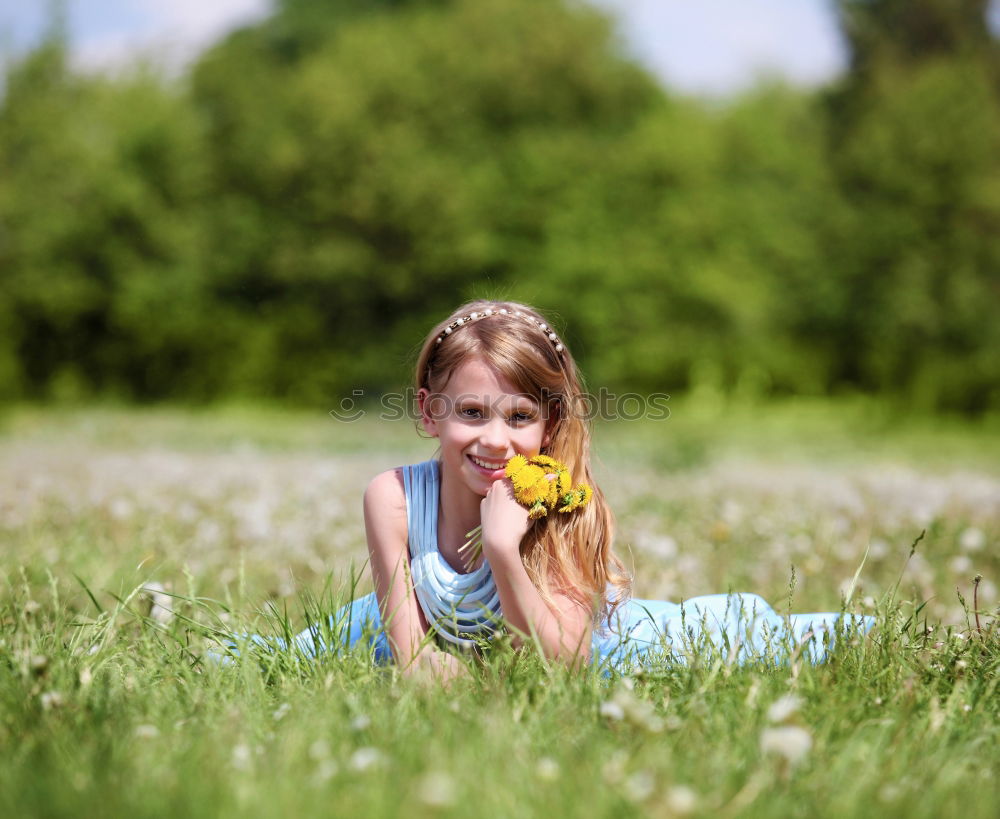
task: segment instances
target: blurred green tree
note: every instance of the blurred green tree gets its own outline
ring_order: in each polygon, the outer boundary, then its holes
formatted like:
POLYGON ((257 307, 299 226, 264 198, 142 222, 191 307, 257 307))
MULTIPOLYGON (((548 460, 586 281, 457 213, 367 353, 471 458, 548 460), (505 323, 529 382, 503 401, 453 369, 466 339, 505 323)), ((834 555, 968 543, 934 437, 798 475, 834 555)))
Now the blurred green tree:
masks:
POLYGON ((0 311, 6 321, 0 348, 0 378, 7 393, 39 398, 57 393, 74 396, 100 392, 127 398, 149 399, 208 388, 212 375, 205 334, 207 318, 199 255, 202 242, 196 212, 204 195, 205 170, 198 123, 187 103, 152 74, 139 68, 117 81, 75 75, 68 69, 64 44, 52 40, 8 71, 0 115, 0 269, 3 282, 0 311))
POLYGON ((523 275, 539 276, 545 213, 555 205, 551 195, 586 156, 589 172, 598 170, 605 151, 660 94, 650 77, 611 49, 609 22, 595 13, 551 0, 468 0, 464 2, 403 4, 391 14, 371 12, 328 27, 328 38, 307 48, 274 48, 276 29, 287 44, 298 22, 312 19, 299 3, 284 4, 275 19, 232 36, 200 59, 193 76, 194 97, 207 120, 217 195, 213 216, 211 274, 219 299, 243 306, 247 355, 233 375, 237 388, 314 400, 352 387, 380 389, 405 378, 401 355, 436 318, 484 284, 501 290, 523 275))
POLYGON ((830 96, 832 162, 852 212, 832 262, 845 296, 838 336, 843 350, 839 378, 867 389, 893 394, 924 407, 979 411, 1000 405, 1000 262, 1000 88, 997 82, 998 45, 985 24, 985 2, 933 0, 903 3, 892 0, 843 0, 838 7, 854 54, 852 72, 830 96))
POLYGON ((183 79, 165 79, 142 65, 112 77, 73 73, 59 35, 8 68, 0 108, 0 392, 7 396, 111 395, 140 400, 248 396, 325 404, 354 389, 383 390, 406 381, 409 350, 432 322, 470 295, 523 297, 558 315, 593 385, 649 391, 707 387, 750 395, 863 389, 934 407, 974 412, 1000 405, 1000 327, 997 323, 1000 207, 998 46, 983 22, 983 2, 843 0, 837 5, 852 48, 852 71, 833 88, 818 94, 767 84, 722 106, 668 94, 626 56, 609 21, 592 8, 558 0, 279 0, 271 18, 233 33, 204 54, 183 79))
POLYGON ((823 220, 835 215, 838 201, 826 163, 822 109, 809 97, 778 86, 767 87, 718 112, 698 102, 667 98, 653 109, 585 175, 580 167, 566 167, 565 176, 586 181, 561 188, 544 230, 547 240, 543 301, 559 304, 589 364, 595 382, 622 389, 679 390, 709 379, 715 388, 765 393, 776 391, 823 391, 831 364, 822 325, 837 299, 816 300, 810 296, 817 284, 823 290, 826 270, 823 220))
POLYGON ((949 58, 956 57, 982 59, 995 64, 998 47, 989 27, 987 17, 992 0, 838 0, 837 8, 841 25, 851 47, 852 78, 856 80, 883 65, 918 65, 940 57, 949 58))

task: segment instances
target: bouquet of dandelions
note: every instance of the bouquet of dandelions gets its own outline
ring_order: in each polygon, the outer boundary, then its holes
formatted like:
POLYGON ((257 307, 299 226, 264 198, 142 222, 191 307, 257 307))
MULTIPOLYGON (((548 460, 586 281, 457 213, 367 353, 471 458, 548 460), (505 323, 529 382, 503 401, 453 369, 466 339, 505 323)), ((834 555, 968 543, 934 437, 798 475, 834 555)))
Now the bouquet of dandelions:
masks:
MULTIPOLYGON (((570 472, 565 465, 551 457, 539 454, 531 457, 516 455, 509 460, 505 468, 505 475, 512 483, 515 499, 529 511, 529 519, 536 519, 546 516, 549 511, 555 510, 561 513, 568 513, 586 505, 592 497, 592 488, 583 483, 573 489, 570 472)), ((475 563, 482 551, 482 525, 465 534, 468 540, 459 550, 469 565, 475 563)))

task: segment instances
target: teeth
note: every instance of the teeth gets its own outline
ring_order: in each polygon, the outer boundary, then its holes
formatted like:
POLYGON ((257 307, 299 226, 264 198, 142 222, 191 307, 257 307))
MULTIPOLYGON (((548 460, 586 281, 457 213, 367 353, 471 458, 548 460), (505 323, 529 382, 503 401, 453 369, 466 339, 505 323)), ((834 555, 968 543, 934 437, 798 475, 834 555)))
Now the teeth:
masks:
POLYGON ((499 469, 505 466, 505 461, 501 461, 497 463, 493 463, 482 460, 474 456, 470 456, 473 461, 478 465, 486 469, 495 470, 499 469))

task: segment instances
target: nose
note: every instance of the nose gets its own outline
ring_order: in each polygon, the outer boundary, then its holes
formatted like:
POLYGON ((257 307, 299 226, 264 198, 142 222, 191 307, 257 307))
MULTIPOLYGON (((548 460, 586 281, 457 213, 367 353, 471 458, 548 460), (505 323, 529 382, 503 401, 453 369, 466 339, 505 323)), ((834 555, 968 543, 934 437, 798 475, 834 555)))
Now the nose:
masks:
POLYGON ((495 416, 485 423, 481 429, 480 440, 480 445, 487 451, 501 455, 506 455, 508 446, 508 440, 507 428, 503 418, 495 416))

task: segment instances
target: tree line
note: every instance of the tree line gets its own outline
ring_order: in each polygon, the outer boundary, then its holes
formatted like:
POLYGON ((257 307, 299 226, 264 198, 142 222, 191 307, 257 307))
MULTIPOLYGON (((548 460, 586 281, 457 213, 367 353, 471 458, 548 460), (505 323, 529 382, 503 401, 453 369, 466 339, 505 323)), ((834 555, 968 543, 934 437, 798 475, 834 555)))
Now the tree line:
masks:
POLYGON ((848 74, 826 88, 807 91, 766 83, 720 105, 667 91, 619 48, 609 21, 596 10, 562 0, 281 0, 268 20, 240 29, 205 51, 180 78, 141 63, 114 75, 74 72, 58 35, 6 64, 0 109, 0 394, 9 399, 92 398, 204 401, 238 396, 324 405, 353 389, 384 390, 403 384, 421 334, 461 300, 475 296, 523 298, 553 314, 593 386, 676 393, 703 383, 752 395, 872 393, 923 408, 975 413, 1000 408, 1000 59, 986 20, 986 0, 840 0, 836 9, 852 54, 848 74))

